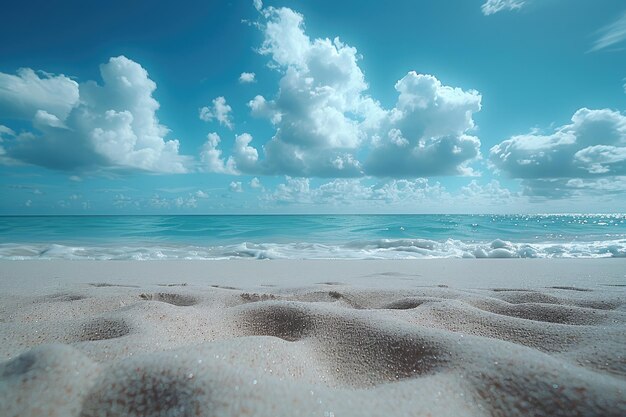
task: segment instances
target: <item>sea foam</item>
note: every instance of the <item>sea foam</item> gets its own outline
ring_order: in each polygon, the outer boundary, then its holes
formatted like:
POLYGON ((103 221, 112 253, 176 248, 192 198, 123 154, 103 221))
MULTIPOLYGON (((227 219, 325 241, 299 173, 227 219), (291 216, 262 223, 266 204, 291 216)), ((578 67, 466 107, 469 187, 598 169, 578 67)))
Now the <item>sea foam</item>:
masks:
POLYGON ((476 242, 451 239, 440 241, 421 239, 379 239, 375 240, 354 241, 343 244, 301 243, 258 243, 246 242, 230 245, 198 246, 188 245, 108 245, 98 246, 84 245, 80 246, 36 243, 30 244, 0 244, 0 259, 11 260, 51 260, 56 259, 79 260, 148 260, 171 259, 194 260, 249 259, 421 259, 444 258, 581 258, 626 257, 626 239, 604 241, 556 242, 529 243, 525 242, 512 242, 499 239, 487 242, 476 242))

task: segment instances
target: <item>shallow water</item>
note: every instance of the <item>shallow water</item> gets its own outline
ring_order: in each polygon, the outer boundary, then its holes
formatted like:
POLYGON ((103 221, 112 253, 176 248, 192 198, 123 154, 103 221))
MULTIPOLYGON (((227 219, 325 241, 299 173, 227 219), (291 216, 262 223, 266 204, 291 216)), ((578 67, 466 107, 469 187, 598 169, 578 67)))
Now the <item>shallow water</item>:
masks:
POLYGON ((395 259, 464 257, 626 257, 626 214, 578 214, 574 215, 310 215, 232 216, 74 216, 0 217, 0 259, 188 259, 269 258, 313 259, 318 258, 395 259))

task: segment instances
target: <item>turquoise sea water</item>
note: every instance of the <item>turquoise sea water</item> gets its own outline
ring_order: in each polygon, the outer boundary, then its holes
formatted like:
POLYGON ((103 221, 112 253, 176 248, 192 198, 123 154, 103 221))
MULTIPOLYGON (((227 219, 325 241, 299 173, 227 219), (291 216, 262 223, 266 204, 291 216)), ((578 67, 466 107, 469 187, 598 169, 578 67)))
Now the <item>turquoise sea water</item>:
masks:
POLYGON ((0 217, 0 259, 210 259, 255 258, 262 259, 285 258, 302 259, 325 258, 388 259, 457 257, 626 257, 626 214, 606 215, 286 215, 264 216, 72 216, 0 217))

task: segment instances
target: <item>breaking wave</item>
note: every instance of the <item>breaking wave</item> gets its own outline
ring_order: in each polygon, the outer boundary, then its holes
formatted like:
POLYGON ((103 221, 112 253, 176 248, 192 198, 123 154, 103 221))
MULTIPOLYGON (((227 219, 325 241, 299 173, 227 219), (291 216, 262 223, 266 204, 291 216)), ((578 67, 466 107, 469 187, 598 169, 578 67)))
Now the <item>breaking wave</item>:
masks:
POLYGON ((423 239, 380 239, 376 240, 354 241, 343 244, 299 243, 256 243, 244 242, 239 244, 207 246, 173 245, 119 245, 85 246, 42 243, 26 244, 0 243, 0 260, 52 260, 56 259, 83 260, 212 260, 246 258, 251 259, 422 259, 445 258, 587 258, 626 257, 626 239, 599 241, 549 242, 536 243, 512 242, 498 239, 486 242, 465 241, 450 239, 439 241, 423 239))

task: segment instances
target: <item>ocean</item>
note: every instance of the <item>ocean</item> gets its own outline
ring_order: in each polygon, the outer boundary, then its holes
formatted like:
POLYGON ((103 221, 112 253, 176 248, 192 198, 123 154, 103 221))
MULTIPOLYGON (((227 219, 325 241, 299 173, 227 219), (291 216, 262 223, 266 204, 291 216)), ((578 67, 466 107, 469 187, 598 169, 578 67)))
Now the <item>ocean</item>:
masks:
POLYGON ((548 215, 238 215, 174 216, 170 215, 134 216, 0 216, 0 259, 10 260, 51 259, 134 260, 177 259, 229 259, 242 258, 265 259, 406 259, 433 258, 571 258, 626 257, 626 214, 552 214, 548 215))

